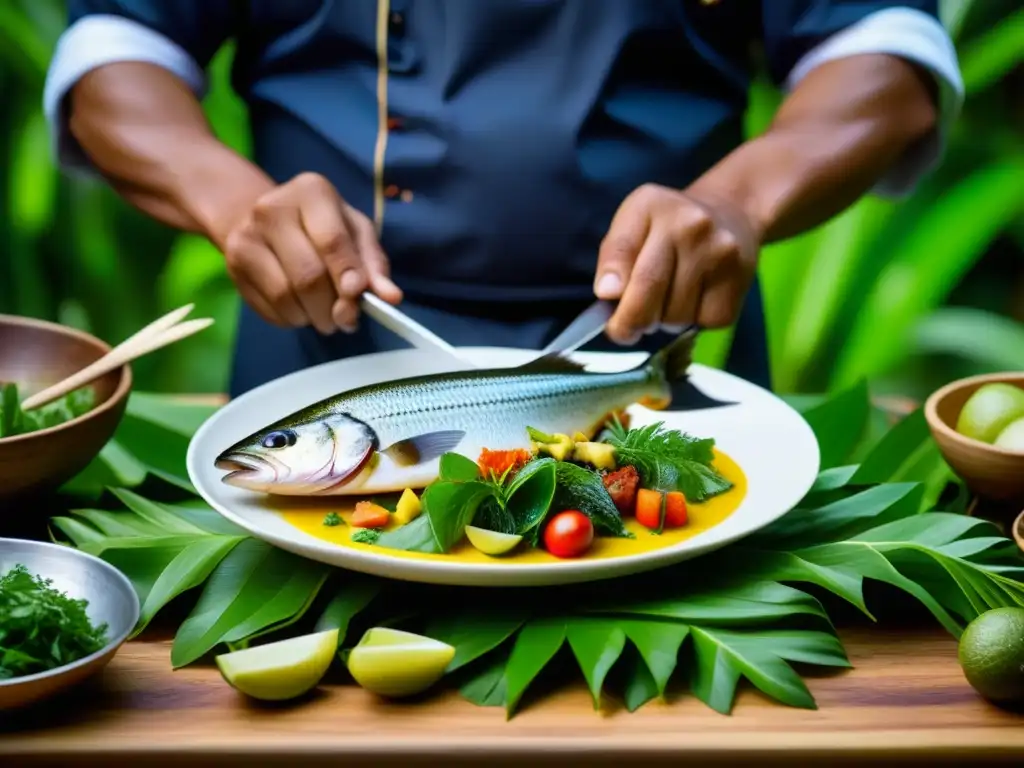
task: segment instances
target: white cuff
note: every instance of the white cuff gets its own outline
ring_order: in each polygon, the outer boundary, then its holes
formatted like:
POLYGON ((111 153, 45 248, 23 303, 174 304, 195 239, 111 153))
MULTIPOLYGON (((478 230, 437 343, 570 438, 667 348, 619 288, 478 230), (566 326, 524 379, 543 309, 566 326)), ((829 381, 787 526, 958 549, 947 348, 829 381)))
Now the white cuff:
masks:
POLYGON ((939 89, 938 122, 935 128, 924 140, 910 148, 889 170, 874 188, 873 193, 890 198, 902 198, 913 192, 919 180, 937 165, 943 153, 949 129, 958 116, 964 100, 964 87, 955 48, 950 37, 940 22, 926 13, 914 9, 899 7, 876 12, 827 39, 802 57, 787 77, 786 90, 791 91, 814 68, 828 61, 860 54, 883 53, 901 57, 925 68, 934 76, 939 89))
POLYGON ((47 74, 43 99, 43 109, 49 127, 52 151, 62 169, 86 175, 95 175, 92 164, 69 130, 65 97, 78 80, 90 71, 103 65, 126 61, 149 62, 163 67, 182 79, 200 99, 205 93, 207 85, 205 73, 192 56, 169 38, 135 21, 117 15, 90 15, 72 24, 60 37, 47 74))

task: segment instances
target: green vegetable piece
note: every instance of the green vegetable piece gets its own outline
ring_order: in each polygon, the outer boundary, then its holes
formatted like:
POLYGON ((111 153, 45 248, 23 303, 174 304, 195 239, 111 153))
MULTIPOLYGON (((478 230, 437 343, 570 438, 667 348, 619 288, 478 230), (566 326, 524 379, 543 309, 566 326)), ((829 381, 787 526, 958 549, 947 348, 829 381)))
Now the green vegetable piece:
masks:
POLYGON ((480 475, 479 467, 475 462, 466 457, 456 453, 449 452, 442 455, 439 465, 439 479, 443 481, 460 482, 468 482, 478 479, 480 475))
POLYGON ((516 526, 514 533, 524 535, 537 528, 550 510, 554 497, 556 486, 556 462, 548 457, 530 462, 520 469, 508 486, 506 507, 516 526))
POLYGON ((376 544, 381 536, 381 531, 377 529, 360 529, 352 534, 351 541, 358 543, 371 544, 376 544))
POLYGON ((556 469, 557 488, 553 507, 559 509, 577 509, 590 518, 596 531, 609 536, 625 538, 635 538, 634 534, 627 530, 618 511, 601 478, 596 472, 567 462, 559 462, 556 469))
POLYGON ((24 565, 18 564, 0 577, 0 681, 47 671, 79 660, 103 648, 108 641, 106 624, 94 627, 86 613, 87 601, 72 599, 52 586, 52 580, 31 574, 24 565))
POLYGON ((330 512, 325 515, 323 522, 324 526, 332 527, 340 525, 344 523, 343 519, 335 512, 330 512))

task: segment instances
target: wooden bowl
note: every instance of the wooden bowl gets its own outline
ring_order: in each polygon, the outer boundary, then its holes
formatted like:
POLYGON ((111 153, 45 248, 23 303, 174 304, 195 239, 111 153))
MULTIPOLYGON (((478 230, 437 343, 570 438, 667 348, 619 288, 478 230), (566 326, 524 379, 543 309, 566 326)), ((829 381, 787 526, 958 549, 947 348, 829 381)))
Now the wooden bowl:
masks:
POLYGON ((1012 534, 1014 539, 1023 553, 1024 551, 1024 512, 1023 510, 1013 523, 1012 534))
POLYGON ((1015 452, 999 448, 964 436, 955 431, 955 427, 964 404, 977 389, 988 383, 1005 383, 1024 388, 1024 372, 979 375, 955 381, 936 391, 925 402, 925 415, 932 434, 945 460, 973 493, 980 497, 997 502, 1024 502, 1024 452, 1015 452))
MULTIPOLYGON (((91 384, 96 394, 96 405, 90 412, 53 427, 26 434, 0 439, 0 502, 57 487, 85 468, 111 438, 124 413, 132 384, 131 368, 127 365, 102 377, 91 384)), ((0 314, 0 381, 12 381, 18 384, 21 398, 53 384, 87 366, 111 350, 106 343, 86 333, 50 322, 0 314)))

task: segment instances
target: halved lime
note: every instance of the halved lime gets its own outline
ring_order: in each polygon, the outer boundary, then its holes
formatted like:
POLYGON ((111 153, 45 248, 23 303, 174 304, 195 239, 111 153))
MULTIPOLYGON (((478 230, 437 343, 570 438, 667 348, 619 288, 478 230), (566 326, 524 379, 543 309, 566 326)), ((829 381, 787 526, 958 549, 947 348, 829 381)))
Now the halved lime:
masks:
POLYGON ((337 651, 338 641, 338 629, 332 629, 215 656, 215 660, 225 680, 236 689, 254 698, 265 700, 286 700, 302 695, 317 685, 328 669, 337 651))
POLYGON ((522 539, 522 535, 507 534, 472 526, 466 526, 465 532, 470 542, 475 548, 484 553, 493 556, 505 554, 517 546, 522 539))
POLYGON ((970 685, 984 697, 994 702, 1007 703, 1024 702, 1024 607, 1004 607, 986 611, 974 619, 960 637, 958 655, 963 671, 970 685))
POLYGON ((383 627, 375 627, 367 630, 357 645, 350 651, 347 662, 349 671, 359 685, 382 696, 397 697, 413 695, 424 691, 440 679, 455 653, 454 646, 421 635, 383 627))
POLYGON ((1024 389, 1006 383, 990 383, 979 388, 966 402, 958 418, 956 430, 965 436, 991 444, 1002 431, 1012 422, 1024 416, 1024 389))
POLYGON ((1011 423, 1000 432, 994 443, 995 446, 1006 450, 1018 452, 1024 452, 1024 418, 1019 418, 1011 423))

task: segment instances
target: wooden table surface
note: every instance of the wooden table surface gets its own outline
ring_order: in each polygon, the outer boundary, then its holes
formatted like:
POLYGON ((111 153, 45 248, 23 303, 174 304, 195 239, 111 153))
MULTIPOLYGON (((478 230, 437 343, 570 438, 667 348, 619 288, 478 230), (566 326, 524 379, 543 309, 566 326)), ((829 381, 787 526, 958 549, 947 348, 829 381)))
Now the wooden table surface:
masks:
POLYGON ((808 679, 820 708, 816 711, 797 710, 772 703, 753 690, 742 691, 733 716, 721 716, 685 694, 667 704, 653 702, 632 715, 612 700, 596 713, 583 686, 563 690, 529 704, 509 722, 500 708, 478 708, 453 693, 411 703, 386 703, 352 684, 328 686, 300 704, 255 705, 232 690, 209 665, 171 671, 167 640, 127 643, 102 676, 66 700, 28 718, 0 715, 0 765, 9 766, 247 765, 528 764, 750 764, 829 765, 863 763, 966 764, 1001 763, 1024 765, 1024 715, 1001 710, 981 700, 965 682, 956 660, 956 642, 940 629, 892 630, 876 627, 840 630, 855 670, 808 679))

